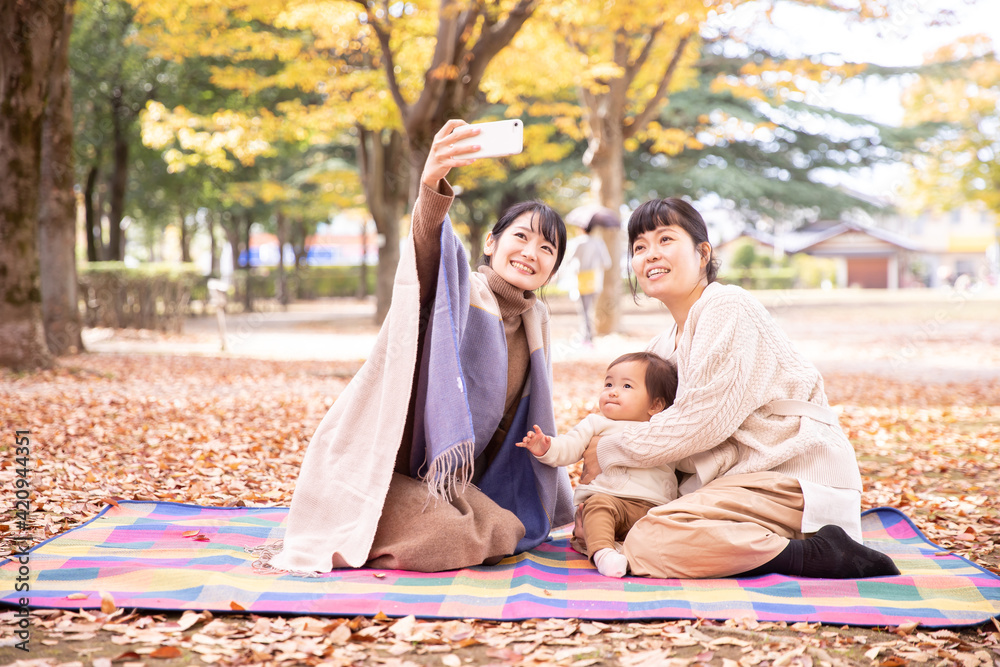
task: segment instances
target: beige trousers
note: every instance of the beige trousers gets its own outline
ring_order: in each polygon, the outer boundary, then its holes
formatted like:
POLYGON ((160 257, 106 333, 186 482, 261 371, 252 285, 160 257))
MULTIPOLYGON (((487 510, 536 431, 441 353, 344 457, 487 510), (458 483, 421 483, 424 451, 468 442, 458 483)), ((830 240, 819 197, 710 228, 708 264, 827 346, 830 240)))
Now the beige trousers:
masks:
POLYGON ((592 557, 599 550, 605 548, 615 548, 615 543, 624 539, 634 524, 646 514, 648 510, 655 506, 652 502, 634 499, 621 498, 598 493, 585 498, 577 512, 577 525, 571 544, 575 550, 592 557))
POLYGON ((786 547, 789 539, 801 539, 803 495, 797 480, 779 473, 763 472, 717 478, 699 489, 665 505, 653 508, 631 528, 624 542, 624 551, 633 575, 663 578, 716 578, 738 574, 767 563, 786 547))

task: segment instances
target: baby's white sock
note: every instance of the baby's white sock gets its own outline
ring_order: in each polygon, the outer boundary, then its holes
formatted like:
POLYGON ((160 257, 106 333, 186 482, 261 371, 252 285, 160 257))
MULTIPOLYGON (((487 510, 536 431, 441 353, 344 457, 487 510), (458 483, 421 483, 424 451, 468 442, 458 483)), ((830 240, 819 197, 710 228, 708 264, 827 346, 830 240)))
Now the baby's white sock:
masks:
POLYGON ((619 578, 623 577, 626 573, 628 568, 628 562, 626 557, 614 549, 610 548, 605 548, 597 551, 594 555, 593 560, 598 570, 602 575, 610 577, 619 578))

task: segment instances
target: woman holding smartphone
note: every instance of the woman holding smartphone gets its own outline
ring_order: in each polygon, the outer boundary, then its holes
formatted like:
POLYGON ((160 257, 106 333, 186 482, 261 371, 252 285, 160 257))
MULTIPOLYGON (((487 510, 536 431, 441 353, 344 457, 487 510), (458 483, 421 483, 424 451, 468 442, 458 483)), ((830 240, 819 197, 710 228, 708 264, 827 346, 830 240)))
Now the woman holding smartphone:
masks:
POLYGON ((559 214, 541 202, 523 202, 505 211, 488 236, 478 270, 472 273, 447 215, 455 194, 445 178, 450 169, 472 164, 479 128, 452 119, 436 134, 421 177, 420 192, 411 217, 411 229, 396 276, 391 309, 372 354, 319 426, 308 447, 293 497, 283 549, 269 564, 281 570, 326 572, 335 567, 372 567, 425 571, 440 571, 493 562, 538 545, 553 527, 572 520, 571 492, 566 470, 543 467, 515 444, 536 420, 553 425, 547 308, 534 295, 561 265, 567 232, 559 214))

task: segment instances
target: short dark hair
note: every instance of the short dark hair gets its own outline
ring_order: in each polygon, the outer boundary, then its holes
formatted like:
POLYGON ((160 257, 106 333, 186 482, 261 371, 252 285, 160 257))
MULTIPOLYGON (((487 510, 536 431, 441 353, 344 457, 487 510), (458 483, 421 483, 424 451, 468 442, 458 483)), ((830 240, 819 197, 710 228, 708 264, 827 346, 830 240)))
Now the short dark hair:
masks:
MULTIPOLYGON (((536 214, 539 222, 539 230, 545 239, 556 246, 556 261, 551 272, 550 277, 558 271, 565 253, 567 236, 565 223, 559 214, 545 203, 537 200, 531 200, 512 205, 503 212, 491 231, 493 238, 498 239, 507 228, 519 217, 524 213, 531 212, 536 214)), ((484 254, 479 261, 480 265, 491 265, 490 256, 484 254)))
MULTIPOLYGON (((631 275, 631 261, 635 241, 639 235, 664 226, 676 226, 685 230, 692 239, 696 248, 703 243, 710 243, 708 236, 707 227, 701 214, 689 203, 677 197, 671 197, 664 199, 652 199, 640 205, 632 214, 628 223, 628 248, 629 270, 631 275)), ((718 263, 714 255, 714 250, 710 250, 705 270, 708 283, 713 283, 717 279, 718 263)), ((630 286, 635 297, 637 285, 630 274, 630 286)))
POLYGON ((608 369, 622 363, 635 362, 642 362, 646 364, 646 370, 644 380, 647 392, 651 399, 661 398, 664 402, 664 409, 672 405, 675 400, 678 382, 676 368, 673 363, 652 352, 643 351, 623 354, 609 364, 608 369))

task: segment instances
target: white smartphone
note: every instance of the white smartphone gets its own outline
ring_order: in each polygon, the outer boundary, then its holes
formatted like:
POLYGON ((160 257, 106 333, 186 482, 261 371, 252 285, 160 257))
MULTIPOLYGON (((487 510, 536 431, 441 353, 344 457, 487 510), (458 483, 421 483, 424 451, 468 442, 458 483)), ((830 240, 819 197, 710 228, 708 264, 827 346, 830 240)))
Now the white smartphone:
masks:
POLYGON ((507 156, 520 153, 523 148, 523 122, 519 119, 471 124, 470 126, 480 128, 480 134, 459 140, 454 144, 458 146, 477 145, 481 147, 478 151, 461 155, 460 158, 481 158, 507 156))

